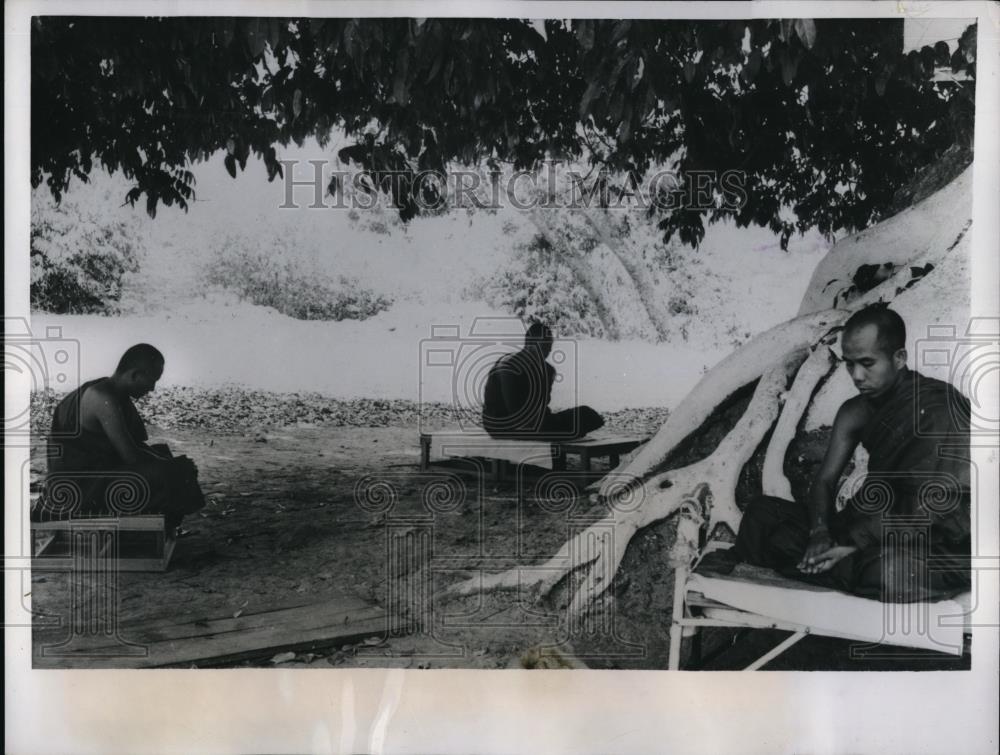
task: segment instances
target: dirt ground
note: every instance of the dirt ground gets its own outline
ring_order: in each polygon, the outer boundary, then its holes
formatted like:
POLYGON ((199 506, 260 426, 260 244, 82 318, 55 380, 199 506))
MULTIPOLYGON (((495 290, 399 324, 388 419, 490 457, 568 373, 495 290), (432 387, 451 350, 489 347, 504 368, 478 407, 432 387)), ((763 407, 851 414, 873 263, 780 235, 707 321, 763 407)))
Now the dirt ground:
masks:
MULTIPOLYGON (((550 477, 498 483, 472 466, 420 470, 417 431, 414 427, 297 427, 244 436, 225 435, 202 430, 150 428, 150 436, 197 460, 208 505, 183 523, 189 534, 179 540, 169 569, 164 573, 124 573, 119 576, 118 607, 123 637, 131 623, 180 615, 215 619, 306 599, 318 601, 353 596, 388 608, 403 620, 416 620, 416 629, 401 636, 376 635, 355 644, 300 653, 282 667, 520 668, 526 667, 666 668, 673 577, 666 562, 675 524, 667 520, 636 534, 606 600, 580 620, 571 621, 564 605, 570 592, 562 585, 546 600, 527 592, 507 591, 457 598, 443 596, 442 588, 481 569, 490 572, 517 564, 539 563, 553 555, 570 534, 603 513, 589 502, 580 472, 572 469, 558 481, 550 477)), ((969 662, 934 657, 860 661, 850 657, 848 642, 810 637, 769 668, 962 668, 969 662)), ((35 648, 59 635, 47 622, 69 617, 69 582, 65 573, 35 573, 31 580, 35 648)), ((782 639, 760 631, 750 644, 733 645, 731 633, 717 631, 705 644, 724 650, 707 668, 735 668, 782 639)), ((43 458, 38 447, 33 454, 33 473, 42 472, 43 458)), ((272 659, 264 657, 239 665, 272 666, 272 659)))

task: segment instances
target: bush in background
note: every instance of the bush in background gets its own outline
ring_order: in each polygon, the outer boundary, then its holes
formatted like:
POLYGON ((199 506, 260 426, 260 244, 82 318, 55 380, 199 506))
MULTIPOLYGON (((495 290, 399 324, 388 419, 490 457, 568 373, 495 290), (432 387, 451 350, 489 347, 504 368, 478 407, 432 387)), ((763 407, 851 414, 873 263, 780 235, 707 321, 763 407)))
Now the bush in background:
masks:
POLYGON ((236 292, 240 297, 257 305, 271 307, 288 316, 302 320, 364 320, 388 309, 393 300, 362 287, 357 280, 341 276, 335 279, 310 269, 309 265, 291 255, 287 242, 273 239, 274 249, 266 252, 259 249, 260 243, 239 235, 232 235, 225 238, 218 247, 205 272, 206 282, 236 292))
POLYGON ((88 208, 68 199, 57 205, 47 192, 37 192, 33 194, 30 240, 31 275, 31 305, 33 310, 64 314, 95 314, 111 315, 119 313, 123 281, 127 274, 138 272, 142 240, 135 221, 128 217, 115 217, 114 209, 118 207, 109 195, 104 198, 104 205, 112 210, 107 214, 88 208))
POLYGON ((529 243, 517 245, 511 261, 495 273, 474 283, 466 293, 466 298, 482 299, 494 308, 510 312, 525 322, 535 320, 546 323, 562 336, 581 336, 604 337, 604 330, 586 290, 576 282, 570 269, 560 261, 547 241, 536 234, 529 243))

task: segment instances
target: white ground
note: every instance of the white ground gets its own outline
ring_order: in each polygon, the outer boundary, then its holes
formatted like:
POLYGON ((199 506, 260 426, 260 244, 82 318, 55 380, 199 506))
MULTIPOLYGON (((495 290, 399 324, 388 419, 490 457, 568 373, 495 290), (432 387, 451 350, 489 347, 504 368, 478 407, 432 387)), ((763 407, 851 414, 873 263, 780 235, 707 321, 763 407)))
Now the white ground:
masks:
MULTIPOLYGON (((140 341, 152 342, 165 352, 168 364, 161 385, 239 385, 272 391, 316 391, 337 398, 366 397, 449 401, 479 389, 484 363, 494 358, 496 345, 476 352, 468 343, 458 351, 476 319, 510 317, 481 302, 465 300, 463 293, 478 276, 487 275, 508 258, 516 241, 526 239, 529 227, 514 209, 470 216, 463 211, 412 222, 407 229, 395 224, 391 215, 368 212, 353 221, 345 209, 279 209, 285 194, 280 181, 267 185, 262 168, 251 164, 235 181, 227 176, 219 160, 198 168, 198 201, 187 214, 163 207, 154 221, 135 209, 149 248, 140 276, 130 283, 125 302, 130 314, 120 317, 33 315, 33 332, 59 325, 63 337, 79 341, 81 380, 109 373, 125 347, 140 341), (396 298, 391 309, 363 322, 300 322, 267 308, 254 306, 201 284, 201 267, 221 238, 234 232, 267 249, 283 238, 294 256, 323 271, 357 277, 362 285, 396 298), (445 338, 427 344, 436 326, 454 326, 445 338), (450 350, 457 355, 444 365, 441 356, 450 350), (370 230, 381 221, 390 233, 370 230)), ((555 407, 583 401, 601 410, 649 406, 675 406, 705 371, 746 338, 795 315, 811 274, 829 246, 817 234, 793 239, 786 254, 767 230, 711 226, 700 250, 685 250, 684 270, 698 280, 697 315, 689 324, 690 337, 662 344, 582 339, 556 349, 565 355, 553 399, 555 407)), ((72 195, 81 201, 104 202, 102 212, 133 212, 111 208, 105 197, 121 200, 125 184, 101 177, 72 195)), ((487 323, 509 336, 485 340, 503 348, 517 340, 517 322, 487 323)), ((311 189, 297 189, 296 199, 304 205, 311 201, 311 189)))

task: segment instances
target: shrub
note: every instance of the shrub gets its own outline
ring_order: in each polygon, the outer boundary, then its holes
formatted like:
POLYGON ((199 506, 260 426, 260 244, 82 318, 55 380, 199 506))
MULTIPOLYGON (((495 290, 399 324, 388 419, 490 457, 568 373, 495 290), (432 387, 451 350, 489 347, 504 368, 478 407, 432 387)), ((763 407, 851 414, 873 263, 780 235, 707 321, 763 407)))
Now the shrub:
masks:
POLYGON ((372 206, 365 205, 364 209, 350 208, 347 216, 352 227, 361 231, 366 231, 380 235, 391 235, 395 229, 399 229, 404 225, 400 219, 398 210, 391 207, 385 207, 383 202, 377 199, 366 199, 372 206))
POLYGON ((269 306, 286 315, 301 320, 364 320, 390 308, 392 300, 361 286, 357 280, 341 276, 335 279, 310 269, 303 263, 289 256, 287 248, 279 242, 274 252, 267 254, 257 248, 258 244, 240 236, 229 236, 223 241, 206 270, 206 282, 234 291, 242 298, 261 306, 269 306))
POLYGON ((542 236, 535 236, 529 243, 517 245, 512 261, 496 273, 474 283, 466 293, 468 297, 483 299, 493 307, 509 312, 524 321, 537 320, 547 324, 563 336, 582 335, 602 338, 604 331, 590 298, 585 289, 576 282, 570 269, 558 260, 547 241, 542 236))
MULTIPOLYGON (((125 274, 138 272, 141 243, 136 222, 130 219, 108 218, 67 199, 58 205, 43 192, 33 194, 30 240, 31 274, 31 304, 33 309, 62 314, 94 313, 108 315, 118 314, 125 274)), ((106 196, 103 201, 110 203, 112 197, 106 196)))

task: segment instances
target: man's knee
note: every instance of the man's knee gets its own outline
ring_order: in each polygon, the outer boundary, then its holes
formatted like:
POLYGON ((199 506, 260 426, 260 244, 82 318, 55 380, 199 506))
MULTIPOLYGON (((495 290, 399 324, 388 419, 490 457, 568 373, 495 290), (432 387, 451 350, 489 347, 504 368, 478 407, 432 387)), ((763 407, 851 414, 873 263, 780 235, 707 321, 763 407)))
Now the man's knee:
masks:
POLYGON ((191 476, 197 479, 198 469, 196 464, 193 460, 186 456, 174 457, 170 460, 174 473, 184 476, 191 476))
POLYGON ((580 408, 583 423, 593 429, 598 429, 604 425, 604 419, 602 415, 594 409, 588 405, 585 405, 580 408))
POLYGON ((790 518, 795 519, 799 513, 803 513, 795 502, 769 495, 759 495, 749 501, 744 509, 741 524, 751 522, 763 522, 784 521, 790 518))
POLYGON ((167 443, 157 443, 150 446, 151 450, 163 456, 169 457, 173 456, 167 443))
POLYGON ((733 553, 739 560, 770 568, 782 568, 800 558, 805 547, 803 527, 799 519, 807 519, 794 502, 770 496, 759 496, 750 500, 744 509, 733 553))

